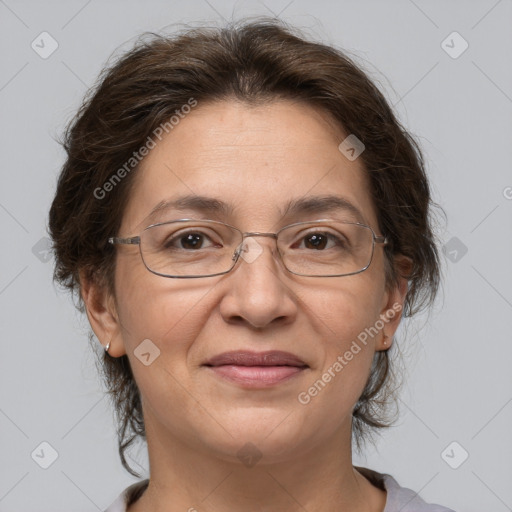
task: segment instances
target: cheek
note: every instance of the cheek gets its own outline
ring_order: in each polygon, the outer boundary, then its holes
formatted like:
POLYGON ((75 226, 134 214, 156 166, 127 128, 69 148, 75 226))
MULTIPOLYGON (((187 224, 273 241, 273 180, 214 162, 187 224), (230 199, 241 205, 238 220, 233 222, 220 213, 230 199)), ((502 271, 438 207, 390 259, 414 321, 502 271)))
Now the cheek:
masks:
POLYGON ((375 324, 379 317, 384 291, 384 281, 368 274, 363 273, 355 275, 337 278, 344 281, 337 281, 333 280, 324 284, 319 283, 309 287, 307 293, 303 293, 300 302, 304 303, 311 322, 315 323, 321 334, 321 338, 327 340, 327 346, 337 350, 341 351, 368 328, 375 324))
POLYGON ((374 347, 378 337, 374 327, 379 318, 382 295, 377 293, 375 281, 371 279, 363 279, 363 273, 356 276, 347 277, 343 288, 339 286, 329 289, 309 290, 307 302, 310 306, 310 320, 316 324, 322 355, 307 387, 299 398, 299 403, 309 406, 320 414, 323 407, 333 411, 329 416, 334 427, 341 420, 340 416, 351 410, 361 395, 368 378, 375 351, 374 347))
MULTIPOLYGON (((173 279, 167 279, 150 273, 144 266, 132 261, 121 261, 117 268, 116 277, 116 290, 119 317, 125 349, 130 356, 143 340, 149 339, 161 350, 161 356, 172 355, 179 351, 184 351, 193 341, 204 322, 204 311, 209 289, 203 283, 173 279)), ((171 357, 171 364, 178 360, 171 357)))
POLYGON ((190 376, 189 355, 208 318, 207 309, 209 287, 191 281, 167 280, 158 276, 153 276, 146 270, 147 275, 140 276, 132 274, 132 279, 121 284, 118 289, 119 297, 119 316, 122 328, 122 337, 134 376, 144 402, 152 407, 153 414, 162 415, 160 421, 165 422, 166 409, 160 411, 159 404, 168 404, 170 410, 179 410, 184 412, 191 407, 190 396, 195 394, 190 376), (146 361, 150 364, 145 364, 142 354, 150 352, 146 361))

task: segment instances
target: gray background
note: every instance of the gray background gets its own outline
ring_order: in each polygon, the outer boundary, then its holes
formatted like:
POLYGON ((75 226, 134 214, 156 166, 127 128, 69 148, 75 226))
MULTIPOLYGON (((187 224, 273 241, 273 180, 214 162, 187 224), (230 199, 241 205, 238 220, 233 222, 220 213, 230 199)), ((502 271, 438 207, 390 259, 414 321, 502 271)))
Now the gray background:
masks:
MULTIPOLYGON (((113 417, 97 375, 87 336, 87 321, 76 313, 69 298, 52 286, 52 260, 44 261, 47 214, 64 153, 55 141, 113 50, 129 48, 134 38, 144 30, 158 31, 167 25, 203 21, 212 24, 247 15, 278 15, 317 38, 350 51, 379 84, 407 127, 418 137, 426 155, 436 200, 444 207, 449 220, 439 234, 447 248, 444 266, 445 288, 432 314, 408 326, 408 338, 400 345, 406 357, 407 372, 400 405, 403 415, 396 426, 384 434, 377 446, 354 463, 392 474, 401 484, 420 492, 423 497, 461 511, 512 511, 512 391, 511 364, 512 296, 512 175, 511 171, 512 97, 512 4, 511 0, 453 1, 398 0, 394 1, 230 1, 226 0, 158 1, 30 1, 0 0, 0 95, 2 148, 0 203, 1 250, 0 255, 0 309, 2 333, 0 380, 0 511, 103 511, 133 479, 123 470, 118 459, 113 417), (30 45, 45 30, 59 43, 56 51, 44 60, 30 45), (41 443, 49 442, 59 457, 45 470, 39 465, 50 462, 50 450, 41 443), (470 46, 459 56, 463 40, 446 37, 456 30, 470 46), (464 449, 470 456, 462 464, 464 449)), ((147 465, 142 447, 132 453, 142 466, 147 465)))

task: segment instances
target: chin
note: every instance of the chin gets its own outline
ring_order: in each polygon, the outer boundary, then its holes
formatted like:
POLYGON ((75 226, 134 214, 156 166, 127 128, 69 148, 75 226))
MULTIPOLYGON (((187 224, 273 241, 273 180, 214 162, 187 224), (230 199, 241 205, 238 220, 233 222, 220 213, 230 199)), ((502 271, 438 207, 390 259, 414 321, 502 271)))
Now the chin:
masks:
MULTIPOLYGON (((208 429, 208 435, 203 438, 203 443, 209 447, 221 459, 231 463, 241 463, 249 467, 252 462, 257 460, 259 464, 264 464, 284 462, 297 456, 300 451, 306 452, 311 443, 310 439, 319 428, 310 432, 305 430, 304 426, 295 413, 282 408, 263 411, 257 407, 250 411, 246 409, 238 415, 234 414, 228 418, 218 420, 224 428, 208 429)), ((197 437, 202 437, 200 433, 196 433, 197 437)))

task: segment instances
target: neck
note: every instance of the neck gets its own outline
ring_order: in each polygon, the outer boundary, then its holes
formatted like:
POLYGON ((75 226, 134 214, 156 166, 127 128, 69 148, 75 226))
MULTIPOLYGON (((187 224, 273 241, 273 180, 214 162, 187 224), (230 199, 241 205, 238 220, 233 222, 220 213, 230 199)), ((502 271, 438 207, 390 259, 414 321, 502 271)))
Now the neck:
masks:
POLYGON ((321 445, 294 447, 293 456, 286 450, 282 455, 271 444, 269 435, 267 444, 260 442, 251 446, 241 442, 241 451, 235 450, 235 457, 214 451, 211 447, 194 445, 181 441, 184 437, 172 436, 154 423, 146 423, 146 428, 151 476, 147 490, 127 511, 132 512, 172 512, 176 511, 205 512, 240 510, 257 510, 263 512, 293 511, 324 512, 383 512, 387 493, 374 486, 352 467, 350 437, 350 424, 335 436, 321 445), (256 461, 259 453, 263 456, 256 461))

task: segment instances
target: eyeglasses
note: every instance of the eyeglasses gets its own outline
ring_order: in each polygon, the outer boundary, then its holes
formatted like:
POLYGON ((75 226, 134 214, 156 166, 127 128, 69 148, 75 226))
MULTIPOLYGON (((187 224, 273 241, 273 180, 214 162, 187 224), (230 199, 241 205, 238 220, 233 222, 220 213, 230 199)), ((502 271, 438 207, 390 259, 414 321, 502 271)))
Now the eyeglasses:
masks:
POLYGON ((208 220, 179 219, 147 226, 140 235, 128 238, 110 237, 107 241, 111 244, 138 244, 143 262, 149 271, 160 276, 172 278, 194 278, 215 276, 225 274, 232 270, 241 256, 248 262, 253 261, 263 249, 254 239, 250 244, 245 238, 262 236, 275 238, 279 255, 285 268, 293 274, 312 277, 335 277, 355 274, 365 271, 370 265, 376 244, 388 244, 388 239, 383 236, 376 236, 371 227, 362 224, 325 219, 307 222, 299 222, 284 227, 276 233, 243 232, 233 226, 218 221, 208 220))

